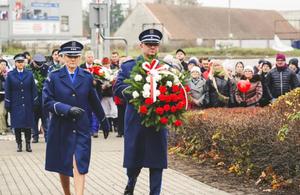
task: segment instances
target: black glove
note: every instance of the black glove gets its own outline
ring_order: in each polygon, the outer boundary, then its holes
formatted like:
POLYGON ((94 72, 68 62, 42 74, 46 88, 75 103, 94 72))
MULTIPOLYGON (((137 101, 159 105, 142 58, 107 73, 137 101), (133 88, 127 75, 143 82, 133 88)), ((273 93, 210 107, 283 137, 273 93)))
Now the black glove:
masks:
POLYGON ((109 134, 110 128, 111 128, 108 120, 106 119, 102 121, 101 124, 101 129, 103 130, 104 138, 104 139, 108 139, 107 138, 109 134))
POLYGON ((78 118, 85 112, 84 110, 78 107, 71 107, 71 108, 68 113, 73 117, 78 118))

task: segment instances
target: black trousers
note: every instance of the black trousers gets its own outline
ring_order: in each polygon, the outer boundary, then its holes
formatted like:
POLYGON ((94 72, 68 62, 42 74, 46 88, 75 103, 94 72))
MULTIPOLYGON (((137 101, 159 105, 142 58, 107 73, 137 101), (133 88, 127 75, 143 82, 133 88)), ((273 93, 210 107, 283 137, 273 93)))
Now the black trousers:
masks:
POLYGON ((118 135, 124 135, 124 119, 125 115, 126 105, 117 105, 118 109, 118 129, 117 127, 118 131, 118 135))
POLYGON ((22 143, 22 134, 21 136, 22 131, 24 132, 25 136, 25 141, 26 143, 30 143, 31 137, 31 129, 29 128, 15 128, 15 138, 17 143, 20 144, 22 143))

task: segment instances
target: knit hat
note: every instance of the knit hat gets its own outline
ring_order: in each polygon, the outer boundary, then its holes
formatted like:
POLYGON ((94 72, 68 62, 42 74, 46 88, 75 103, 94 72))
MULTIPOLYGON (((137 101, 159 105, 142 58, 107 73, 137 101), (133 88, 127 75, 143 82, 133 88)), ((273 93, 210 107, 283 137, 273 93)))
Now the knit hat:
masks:
POLYGON ((298 59, 297 58, 293 58, 289 60, 289 65, 292 64, 296 66, 297 68, 298 66, 298 59))
POLYGON ((197 65, 197 61, 194 59, 190 59, 188 63, 189 65, 191 63, 195 65, 196 67, 197 65))
POLYGON ((267 65, 268 65, 270 69, 272 69, 272 65, 271 62, 270 62, 266 60, 262 63, 262 66, 267 65))
POLYGON ((276 61, 279 60, 287 61, 286 60, 286 58, 284 54, 278 53, 276 56, 276 61))
POLYGON ((106 64, 110 64, 110 59, 108 57, 104 57, 102 60, 102 65, 106 64))
POLYGON ((253 67, 249 66, 245 66, 244 71, 249 70, 253 72, 254 74, 254 70, 253 67))
POLYGON ((196 66, 194 66, 193 68, 192 66, 191 72, 196 72, 201 73, 200 67, 196 66))

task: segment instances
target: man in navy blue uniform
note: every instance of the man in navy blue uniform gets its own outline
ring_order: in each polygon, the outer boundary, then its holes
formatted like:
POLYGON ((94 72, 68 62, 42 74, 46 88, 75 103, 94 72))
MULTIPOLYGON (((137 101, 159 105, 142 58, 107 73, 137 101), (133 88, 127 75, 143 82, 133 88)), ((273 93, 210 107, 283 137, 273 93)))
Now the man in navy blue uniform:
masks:
POLYGON ((16 68, 12 71, 8 73, 7 78, 5 84, 5 108, 10 112, 11 116, 11 126, 15 131, 15 136, 18 148, 17 151, 20 152, 22 151, 22 144, 21 133, 23 130, 25 134, 26 148, 26 152, 33 152, 30 145, 31 133, 31 129, 34 128, 34 114, 33 109, 36 104, 37 106, 38 97, 37 92, 37 88, 32 73, 24 68, 25 64, 25 57, 23 54, 19 54, 14 57, 16 68))
POLYGON ((136 64, 136 60, 150 61, 157 56, 159 48, 159 44, 162 38, 162 33, 155 29, 149 29, 144 31, 139 35, 140 45, 142 55, 135 60, 131 60, 126 62, 121 65, 121 69, 117 78, 117 80, 114 86, 114 94, 127 100, 127 104, 125 115, 125 121, 124 136, 125 140, 124 147, 125 145, 124 156, 124 166, 127 170, 128 182, 124 194, 129 195, 133 194, 138 175, 143 167, 150 168, 150 195, 159 195, 161 190, 162 176, 163 169, 167 167, 167 129, 161 129, 157 132, 155 127, 147 128, 141 124, 141 118, 134 106, 128 102, 133 97, 125 92, 130 86, 124 82, 124 80, 130 78, 131 71, 136 64))
POLYGON ((85 175, 88 171, 90 161, 91 149, 91 140, 89 118, 91 109, 95 114, 103 127, 105 140, 107 138, 110 128, 97 94, 93 86, 93 76, 88 72, 78 67, 80 63, 81 52, 83 45, 76 41, 71 41, 61 45, 61 52, 64 56, 65 66, 60 69, 51 72, 46 81, 43 90, 43 107, 52 114, 50 121, 48 132, 48 137, 46 151, 46 170, 50 171, 59 172, 61 183, 65 194, 70 194, 70 181, 69 177, 74 175, 74 179, 75 193, 79 195, 83 194, 85 181, 85 175))

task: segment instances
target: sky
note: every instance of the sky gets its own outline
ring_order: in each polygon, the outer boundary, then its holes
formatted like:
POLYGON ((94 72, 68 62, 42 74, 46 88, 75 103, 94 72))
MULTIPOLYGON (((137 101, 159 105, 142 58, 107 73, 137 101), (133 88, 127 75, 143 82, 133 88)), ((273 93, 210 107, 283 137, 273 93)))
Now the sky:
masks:
MULTIPOLYGON (((259 9, 264 9, 283 10, 300 10, 300 1, 298 0, 231 0, 231 7, 234 8, 238 8, 259 9)), ((198 0, 203 6, 224 7, 228 7, 229 1, 230 0, 198 0)), ((92 0, 82 0, 82 2, 85 8, 86 8, 89 2, 92 2, 92 0)), ((118 0, 118 2, 125 3, 126 3, 130 0, 118 0)))

